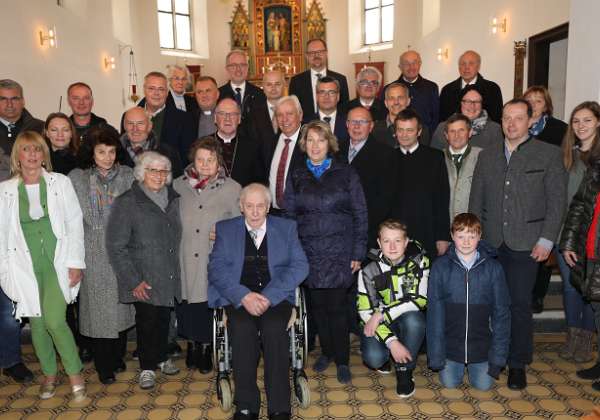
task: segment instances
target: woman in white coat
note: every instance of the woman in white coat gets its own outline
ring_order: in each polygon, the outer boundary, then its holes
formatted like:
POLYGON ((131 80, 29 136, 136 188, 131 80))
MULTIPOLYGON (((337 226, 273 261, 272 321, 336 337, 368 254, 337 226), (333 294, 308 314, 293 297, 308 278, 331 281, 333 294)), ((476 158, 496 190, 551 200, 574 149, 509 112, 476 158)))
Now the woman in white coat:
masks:
POLYGON ((40 398, 47 399, 55 395, 57 380, 56 348, 71 384, 74 402, 85 399, 85 385, 81 372, 82 366, 73 336, 66 322, 66 305, 74 301, 77 295, 84 267, 84 241, 82 216, 77 197, 70 181, 66 176, 52 172, 48 147, 40 135, 27 130, 17 137, 11 153, 11 179, 0 183, 0 283, 5 293, 15 304, 15 318, 30 317, 32 341, 45 378, 40 388, 40 398))

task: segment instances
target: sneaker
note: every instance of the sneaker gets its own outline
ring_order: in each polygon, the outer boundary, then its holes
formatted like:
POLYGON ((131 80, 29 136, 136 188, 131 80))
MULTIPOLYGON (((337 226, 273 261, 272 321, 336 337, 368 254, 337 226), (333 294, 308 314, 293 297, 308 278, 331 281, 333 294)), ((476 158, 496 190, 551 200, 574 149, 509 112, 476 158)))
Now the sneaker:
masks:
POLYGON ((151 389, 155 386, 155 382, 156 376, 155 372, 151 370, 144 370, 140 373, 139 378, 139 384, 140 388, 145 390, 147 389, 151 389))
POLYGON ((398 365, 396 369, 397 385, 397 395, 401 398, 407 398, 413 395, 415 391, 415 386, 414 381, 412 375, 412 370, 405 367, 406 366, 398 367, 398 365))
POLYGON ((351 382, 351 378, 352 378, 348 365, 338 365, 337 368, 337 380, 342 384, 347 384, 351 382))
POLYGON ((377 372, 381 374, 390 374, 392 369, 391 368, 391 364, 389 361, 380 367, 381 368, 376 369, 377 372))
POLYGON ((577 377, 582 378, 580 379, 592 380, 599 379, 600 377, 600 361, 594 365, 589 368, 580 370, 579 369, 576 373, 577 377))
POLYGON ((326 370, 329 365, 331 361, 327 356, 323 355, 320 355, 316 361, 313 366, 313 370, 316 372, 322 372, 326 370))
POLYGON ((159 367, 162 373, 166 375, 175 375, 180 372, 180 370, 170 358, 165 361, 158 364, 159 367))

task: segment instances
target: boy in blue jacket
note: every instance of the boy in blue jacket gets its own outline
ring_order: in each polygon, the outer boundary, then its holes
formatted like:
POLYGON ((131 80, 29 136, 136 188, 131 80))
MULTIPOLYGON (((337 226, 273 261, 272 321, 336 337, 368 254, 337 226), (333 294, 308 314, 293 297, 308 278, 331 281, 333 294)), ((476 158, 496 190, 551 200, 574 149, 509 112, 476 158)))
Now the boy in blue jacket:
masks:
POLYGON ((510 338, 510 299, 503 271, 500 264, 495 258, 495 251, 481 241, 481 223, 475 215, 468 213, 463 213, 456 216, 452 224, 451 231, 453 243, 446 254, 435 261, 430 274, 428 294, 427 328, 426 332, 428 361, 431 370, 440 371, 440 381, 446 388, 454 388, 462 384, 465 368, 467 369, 470 384, 478 390, 489 390, 505 365, 508 354, 510 338))

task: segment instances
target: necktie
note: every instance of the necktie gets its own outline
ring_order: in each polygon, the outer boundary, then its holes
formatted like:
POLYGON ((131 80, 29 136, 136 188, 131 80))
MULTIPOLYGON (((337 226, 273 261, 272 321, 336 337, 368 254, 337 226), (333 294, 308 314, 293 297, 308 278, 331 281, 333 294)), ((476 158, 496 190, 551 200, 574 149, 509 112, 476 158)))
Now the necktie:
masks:
POLYGON ((256 248, 258 248, 257 238, 258 236, 258 230, 254 229, 251 229, 249 232, 250 235, 254 243, 256 248))
POLYGON ((241 88, 237 87, 236 86, 235 91, 234 98, 235 100, 241 108, 242 101, 241 92, 241 88))
POLYGON ((276 202, 279 208, 282 209, 284 204, 283 202, 284 194, 284 185, 285 171, 289 149, 289 144, 292 140, 288 138, 284 138, 285 145, 282 151, 280 159, 278 165, 276 177, 276 202))
POLYGON ((348 160, 350 164, 356 155, 357 153, 357 150, 352 146, 350 146, 349 150, 348 159, 348 160))
POLYGON ((333 119, 329 116, 325 116, 324 118, 323 116, 323 122, 324 120, 327 124, 331 125, 331 120, 333 119))
POLYGON ((323 76, 321 73, 316 73, 317 80, 320 80, 323 76))
POLYGON ((15 133, 16 129, 16 124, 12 123, 9 123, 7 127, 8 131, 8 135, 7 133, 8 138, 12 138, 15 133))
POLYGON ((461 162, 463 155, 464 154, 452 154, 452 160, 457 170, 457 172, 459 172, 461 165, 462 162, 461 162))

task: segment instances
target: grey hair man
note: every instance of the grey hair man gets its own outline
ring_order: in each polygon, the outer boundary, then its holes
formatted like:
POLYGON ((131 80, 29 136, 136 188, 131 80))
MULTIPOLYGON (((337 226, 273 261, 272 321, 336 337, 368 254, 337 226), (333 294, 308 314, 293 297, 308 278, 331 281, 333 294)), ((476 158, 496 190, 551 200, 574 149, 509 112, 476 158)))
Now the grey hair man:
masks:
POLYGON ((33 117, 25 108, 25 101, 22 86, 16 81, 9 79, 2 79, 0 82, 0 146, 4 151, 6 155, 10 155, 15 139, 20 132, 30 130, 42 134, 44 127, 44 122, 33 117))
POLYGON ((373 66, 364 66, 358 73, 356 77, 356 84, 357 98, 347 103, 344 108, 347 114, 352 109, 360 106, 369 110, 374 121, 380 121, 385 119, 387 115, 387 110, 383 101, 377 96, 382 86, 383 79, 380 70, 373 66))

